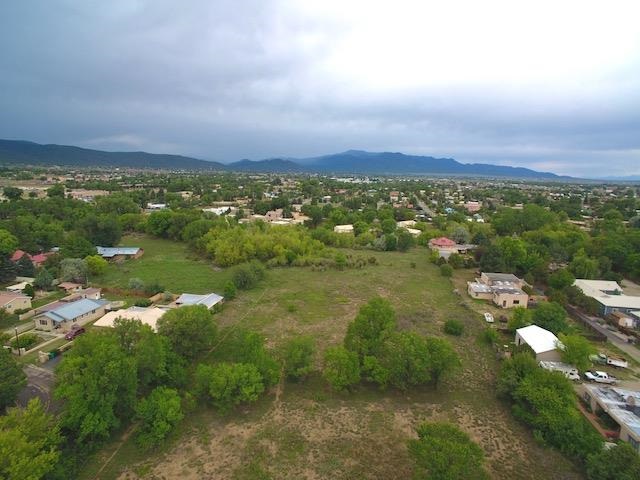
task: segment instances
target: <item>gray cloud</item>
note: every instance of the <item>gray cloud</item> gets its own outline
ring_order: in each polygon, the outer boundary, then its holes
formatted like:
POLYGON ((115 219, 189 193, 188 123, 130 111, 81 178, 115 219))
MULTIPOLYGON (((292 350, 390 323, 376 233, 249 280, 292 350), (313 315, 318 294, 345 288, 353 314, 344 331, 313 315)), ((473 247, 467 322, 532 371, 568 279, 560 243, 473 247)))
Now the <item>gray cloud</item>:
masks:
MULTIPOLYGON (((436 53, 421 55, 421 44, 408 50, 415 58, 394 58, 404 56, 403 43, 393 43, 393 38, 406 34, 390 17, 388 27, 368 33, 359 23, 369 13, 365 4, 350 16, 309 9, 303 4, 281 1, 195 1, 179 3, 166 1, 50 2, 33 0, 0 4, 0 137, 79 145, 97 148, 179 153, 224 161, 275 156, 308 156, 350 149, 387 150, 452 157, 465 162, 486 162, 526 166, 573 175, 600 175, 605 164, 608 175, 640 174, 640 25, 629 37, 623 59, 606 66, 597 63, 619 51, 616 43, 577 66, 559 45, 560 54, 545 65, 530 38, 517 38, 532 61, 499 51, 488 54, 473 51, 474 38, 452 28, 453 34, 464 38, 456 45, 444 38, 436 53), (474 56, 487 55, 487 71, 478 70, 474 56), (379 37, 389 36, 390 53, 379 37)), ((383 15, 374 26, 385 26, 383 15)))

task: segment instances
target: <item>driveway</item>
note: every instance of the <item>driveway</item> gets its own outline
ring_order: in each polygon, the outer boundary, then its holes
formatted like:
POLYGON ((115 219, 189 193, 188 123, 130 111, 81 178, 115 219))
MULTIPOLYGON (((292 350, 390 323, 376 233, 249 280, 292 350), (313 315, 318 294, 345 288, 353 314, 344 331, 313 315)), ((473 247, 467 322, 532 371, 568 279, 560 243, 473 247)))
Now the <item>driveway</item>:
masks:
POLYGON ((17 401, 19 405, 24 407, 33 398, 39 398, 47 411, 54 413, 58 411, 60 407, 60 402, 52 399, 52 391, 55 381, 54 369, 61 357, 58 357, 48 362, 43 366, 29 365, 24 366, 24 371, 27 377, 27 384, 19 394, 17 401))

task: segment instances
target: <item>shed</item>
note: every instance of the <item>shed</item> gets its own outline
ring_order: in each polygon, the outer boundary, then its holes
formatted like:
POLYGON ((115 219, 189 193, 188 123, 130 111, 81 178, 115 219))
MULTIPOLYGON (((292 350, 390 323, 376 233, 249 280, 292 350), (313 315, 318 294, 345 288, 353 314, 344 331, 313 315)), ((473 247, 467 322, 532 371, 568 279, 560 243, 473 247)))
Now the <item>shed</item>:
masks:
POLYGON ((537 361, 560 361, 561 358, 559 349, 563 349, 563 345, 553 333, 536 325, 530 325, 516 330, 515 341, 516 345, 527 345, 534 352, 537 361))

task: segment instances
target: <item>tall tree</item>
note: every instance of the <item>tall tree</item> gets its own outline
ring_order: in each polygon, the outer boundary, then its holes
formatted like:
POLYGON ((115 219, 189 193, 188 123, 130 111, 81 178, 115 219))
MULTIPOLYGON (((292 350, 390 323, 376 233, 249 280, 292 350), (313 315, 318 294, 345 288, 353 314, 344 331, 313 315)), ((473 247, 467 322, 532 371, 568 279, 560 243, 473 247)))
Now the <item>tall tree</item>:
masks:
POLYGON ((144 448, 150 448, 160 444, 175 426, 183 419, 184 415, 182 411, 180 394, 178 394, 177 390, 161 386, 153 390, 147 397, 140 401, 136 407, 136 418, 140 421, 140 425, 137 435, 137 442, 144 448))
POLYGON ((168 338, 174 351, 183 357, 189 359, 196 358, 212 347, 216 337, 217 328, 211 312, 204 305, 197 305, 193 306, 185 306, 171 310, 161 317, 157 325, 158 333, 168 338))
POLYGON ((376 356, 380 353, 384 343, 395 330, 396 326, 395 313, 389 301, 380 297, 376 297, 360 308, 359 312, 353 322, 349 325, 345 339, 344 344, 347 349, 356 353, 361 361, 367 356, 376 356))
POLYGON ((9 350, 0 347, 0 414, 2 414, 8 406, 14 405, 18 394, 26 383, 26 377, 21 367, 9 350))

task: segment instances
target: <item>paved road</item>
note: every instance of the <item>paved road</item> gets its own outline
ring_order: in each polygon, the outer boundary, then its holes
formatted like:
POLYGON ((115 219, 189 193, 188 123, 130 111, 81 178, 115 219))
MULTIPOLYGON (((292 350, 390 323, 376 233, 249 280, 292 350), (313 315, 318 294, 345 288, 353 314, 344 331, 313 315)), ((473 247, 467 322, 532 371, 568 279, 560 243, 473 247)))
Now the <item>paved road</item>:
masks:
POLYGON ((52 398, 52 391, 55 381, 54 368, 62 357, 58 357, 46 363, 44 367, 32 365, 26 365, 23 370, 27 376, 27 384, 23 389, 18 396, 17 403, 21 406, 26 406, 30 399, 38 397, 49 412, 55 412, 59 410, 60 404, 52 398))
POLYGON ((640 351, 632 345, 623 341, 610 330, 598 322, 598 318, 587 315, 575 309, 570 309, 572 314, 579 317, 586 323, 587 323, 595 330, 606 336, 609 342, 610 342, 624 352, 637 361, 640 362, 640 351))
POLYGON ((423 200, 419 199, 418 199, 417 204, 422 208, 426 215, 434 219, 435 215, 435 214, 431 208, 427 206, 427 205, 423 200))

